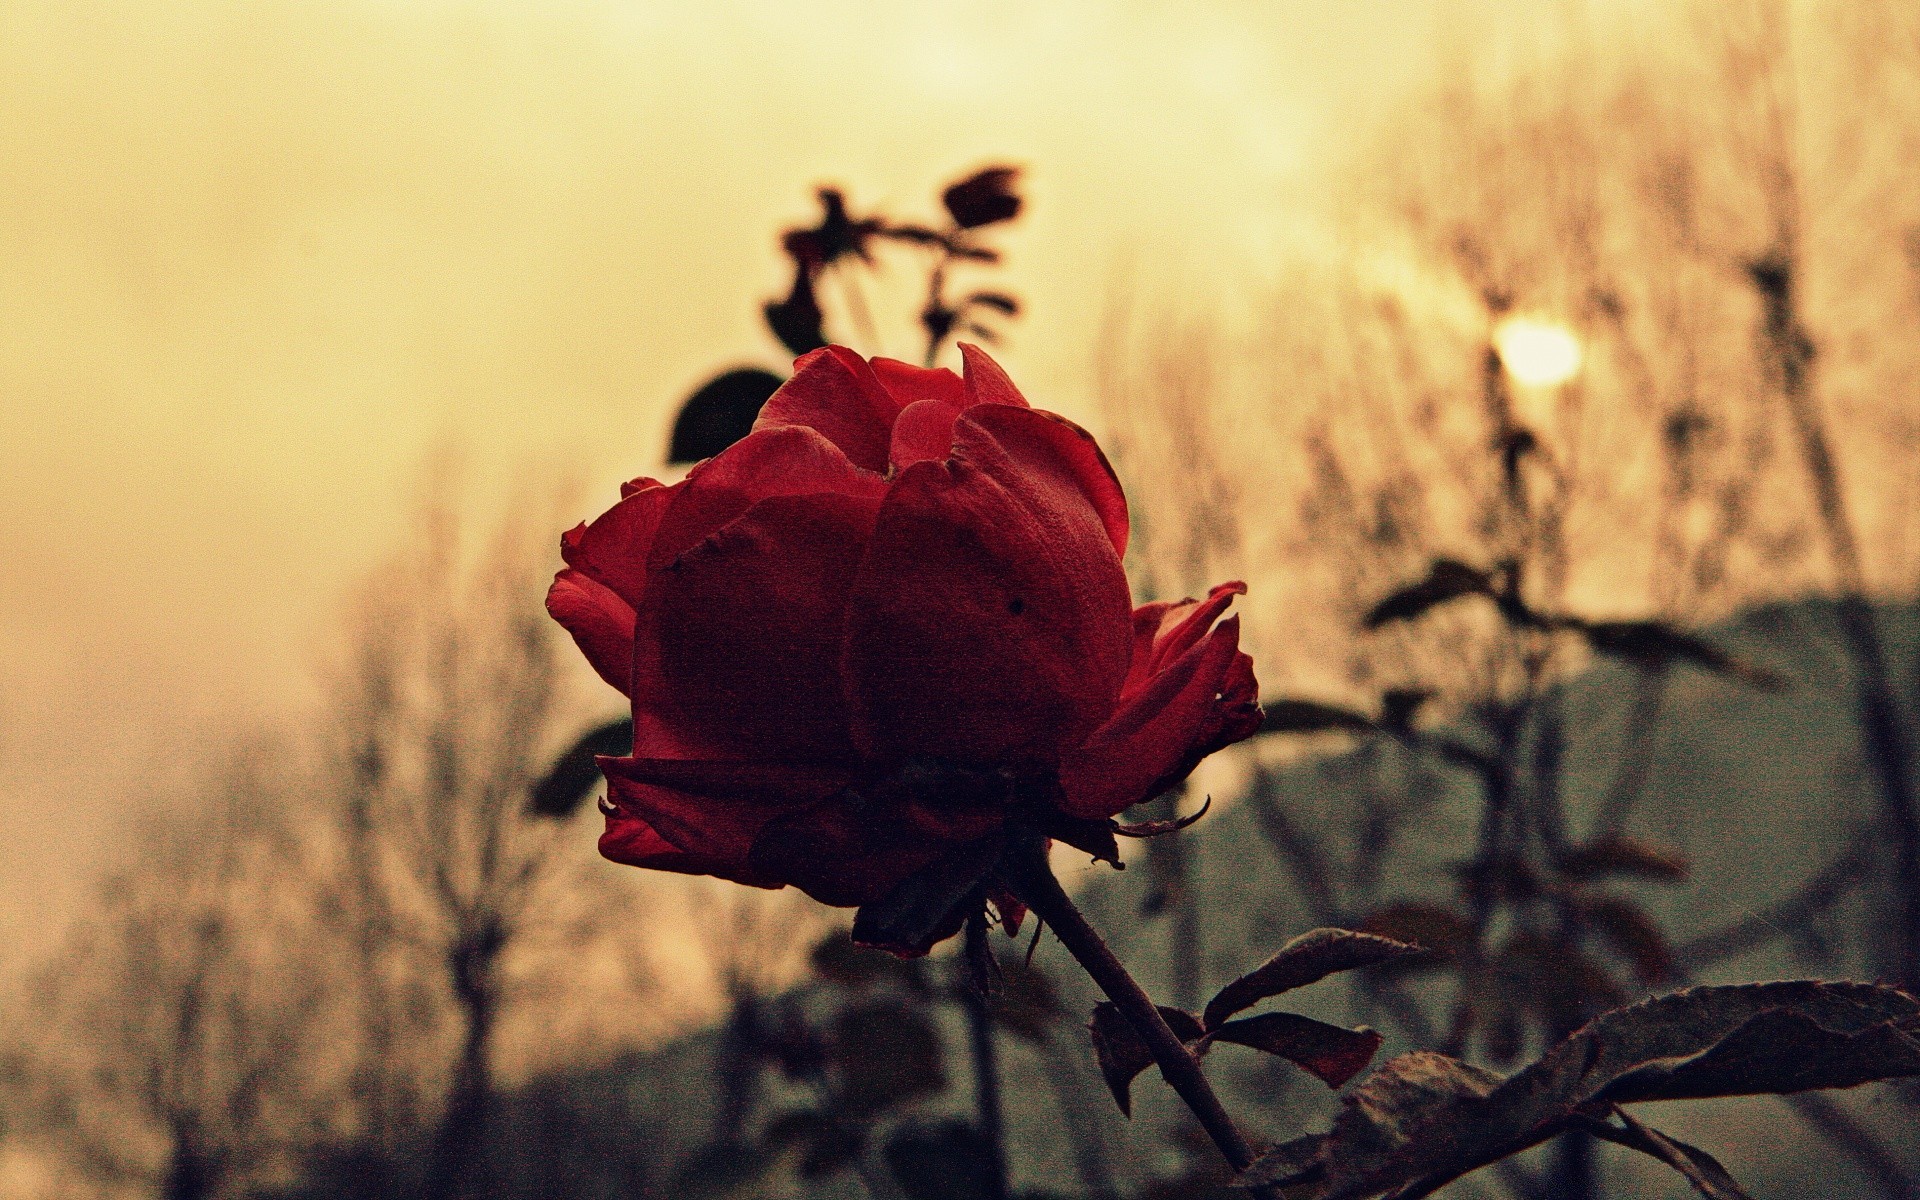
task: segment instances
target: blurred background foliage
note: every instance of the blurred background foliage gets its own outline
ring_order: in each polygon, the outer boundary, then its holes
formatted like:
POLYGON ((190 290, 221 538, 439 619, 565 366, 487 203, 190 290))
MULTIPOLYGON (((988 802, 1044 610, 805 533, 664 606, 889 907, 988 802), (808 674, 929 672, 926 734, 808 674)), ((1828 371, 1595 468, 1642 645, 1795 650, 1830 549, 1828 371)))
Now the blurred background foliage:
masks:
MULTIPOLYGON (((1158 996, 1186 1008, 1309 925, 1345 924, 1418 940, 1430 956, 1360 973, 1310 1000, 1309 1014, 1506 1068, 1604 1007, 1680 983, 1808 974, 1917 981, 1920 837, 1912 745, 1920 711, 1920 183, 1920 22, 1908 4, 1730 0, 1668 7, 1638 31, 1575 16, 1538 44, 1466 47, 1432 85, 1349 145, 1316 240, 1170 282, 1143 268, 1070 294, 1100 328, 1080 386, 1134 504, 1136 596, 1171 598, 1244 577, 1246 627, 1272 714, 1268 731, 1152 815, 1214 808, 1193 830, 1145 842, 1121 876, 1069 871, 1089 911, 1158 996)), ((111 797, 107 833, 131 849, 9 1003, 0 1058, 0 1188, 18 1196, 237 1197, 858 1196, 996 1200, 968 1036, 977 1017, 956 955, 907 964, 853 949, 839 915, 792 896, 616 869, 593 856, 592 771, 554 772, 586 731, 617 748, 614 706, 581 686, 539 606, 557 531, 587 506, 536 482, 504 502, 450 451, 426 465, 395 550, 348 600, 311 717, 212 730, 146 796, 111 797)), ((1019 347, 1037 307, 1005 253, 1049 164, 977 162, 908 201, 864 197, 857 176, 826 185, 736 289, 759 343, 698 347, 717 374, 682 398, 657 464, 689 463, 727 444, 784 375, 767 364, 831 338, 867 352, 946 362, 956 337, 1019 347)), ((1081 1030, 1093 998, 1053 945, 996 947, 999 989, 984 1005, 1004 1072, 1005 1148, 1014 1194, 1099 1199, 1225 1195, 1210 1153, 1149 1075, 1128 1128, 1113 1111, 1081 1030)), ((1920 1196, 1914 1091, 1698 1105, 1673 1123, 1762 1195, 1920 1196)), ((1681 1194, 1607 1148, 1567 1139, 1449 1194, 1573 1196, 1681 1194)), ((1332 1093, 1288 1064, 1225 1048, 1208 1065, 1266 1139, 1318 1126, 1332 1093)), ((580 435, 642 439, 633 424, 580 435)))

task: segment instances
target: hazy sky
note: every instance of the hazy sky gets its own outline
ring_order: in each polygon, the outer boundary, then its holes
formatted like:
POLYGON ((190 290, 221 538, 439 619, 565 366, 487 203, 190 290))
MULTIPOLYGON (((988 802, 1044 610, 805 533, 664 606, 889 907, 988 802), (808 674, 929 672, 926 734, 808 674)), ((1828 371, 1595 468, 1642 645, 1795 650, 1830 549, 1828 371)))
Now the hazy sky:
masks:
POLYGON ((659 3, 632 0, 156 0, 143 4, 10 0, 0 6, 0 871, 0 967, 47 947, 99 864, 130 847, 128 813, 211 740, 255 718, 297 714, 337 626, 342 594, 399 536, 409 482, 435 444, 461 442, 482 477, 588 480, 596 508, 620 480, 655 465, 672 402, 720 365, 781 357, 758 323, 758 303, 783 284, 776 229, 809 214, 816 182, 844 181, 856 201, 928 217, 936 185, 987 161, 1029 166, 1031 213, 1007 236, 1008 284, 1029 302, 1005 358, 1036 403, 1083 414, 1092 331, 1118 277, 1149 294, 1251 273, 1316 194, 1324 163, 1430 67, 1436 51, 1511 3, 1423 0, 1262 0, 1252 3, 659 3))

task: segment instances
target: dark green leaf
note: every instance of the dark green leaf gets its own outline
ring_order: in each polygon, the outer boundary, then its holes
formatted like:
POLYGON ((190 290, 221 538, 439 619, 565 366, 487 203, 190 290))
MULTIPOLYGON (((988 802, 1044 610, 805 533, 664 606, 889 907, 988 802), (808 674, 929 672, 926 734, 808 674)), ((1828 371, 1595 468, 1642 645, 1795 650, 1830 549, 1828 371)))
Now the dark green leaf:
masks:
POLYGON ((1413 722, 1425 705, 1434 698, 1435 693, 1431 689, 1419 688, 1393 688, 1385 691, 1382 696, 1382 712, 1379 723, 1383 728, 1397 733, 1406 734, 1412 731, 1413 722))
POLYGON ((1418 1050, 1387 1061, 1342 1101, 1342 1108, 1329 1133, 1294 1139, 1263 1156, 1237 1180, 1242 1186, 1289 1185, 1320 1177, 1334 1185, 1350 1174, 1378 1174, 1426 1127, 1433 1112, 1485 1098, 1501 1084, 1500 1076, 1444 1055, 1418 1050))
POLYGON ((991 308, 1009 317, 1017 316, 1020 306, 1016 298, 1005 293, 993 291, 979 291, 970 294, 963 301, 963 306, 978 306, 991 308))
POLYGON ((1361 925, 1361 932, 1377 935, 1418 947, 1423 953, 1395 961, 1392 965, 1399 968, 1417 968, 1439 965, 1451 960, 1475 939, 1472 924, 1464 915, 1436 904, 1412 901, 1403 901, 1389 904, 1369 914, 1361 925))
POLYGON ((1426 578, 1391 594, 1373 607, 1362 620, 1366 628, 1375 629, 1392 622, 1417 618, 1438 605, 1462 597, 1475 595, 1494 596, 1491 574, 1451 559, 1442 558, 1434 561, 1426 578))
POLYGON ((763 304, 763 315, 769 329, 786 349, 797 357, 827 345, 827 340, 823 327, 823 313, 813 289, 812 269, 806 262, 796 262, 794 279, 789 294, 783 299, 763 304))
POLYGON ((815 946, 810 956, 813 969, 821 978, 845 987, 863 989, 892 985, 923 995, 929 994, 930 990, 921 960, 905 959, 876 949, 855 944, 846 932, 837 931, 822 938, 815 946))
POLYGON ((1580 903, 1580 916, 1632 970, 1636 980, 1644 984, 1656 984, 1673 979, 1675 966, 1672 949, 1655 921, 1639 906, 1627 900, 1614 897, 1601 897, 1580 903))
POLYGON ((689 1200, 727 1200, 745 1194, 763 1180, 775 1163, 768 1155, 752 1147, 735 1144, 712 1145, 693 1156, 676 1170, 668 1181, 669 1194, 689 1200))
POLYGON ((1610 1140, 1637 1149, 1667 1164, 1689 1181, 1696 1192, 1710 1200, 1752 1200, 1720 1162, 1707 1152, 1646 1126, 1623 1111, 1618 1113, 1626 1126, 1624 1133, 1608 1127, 1594 1131, 1610 1140))
POLYGON ((914 1126, 893 1135, 883 1151, 889 1167, 907 1200, 990 1200, 996 1193, 995 1167, 986 1141, 971 1124, 955 1120, 928 1126, 914 1126))
POLYGON ((712 457, 749 434, 763 404, 783 383, 782 377, 760 368, 743 368, 728 371, 704 384, 684 402, 671 433, 668 463, 688 464, 712 457))
POLYGON ((530 795, 528 808, 529 814, 558 818, 570 817, 601 779, 597 756, 624 756, 632 753, 633 725, 631 718, 622 718, 591 729, 556 760, 545 777, 536 784, 530 795))
POLYGON ((1569 619, 1565 625, 1581 633, 1595 652, 1654 671, 1680 663, 1733 678, 1763 690, 1780 690, 1785 683, 1777 674, 1741 661, 1700 638, 1655 621, 1590 622, 1569 619))
MULTIPOLYGON (((1102 1001, 1095 1006, 1089 1028, 1100 1070, 1122 1113, 1131 1117, 1130 1086, 1137 1075, 1153 1063, 1152 1053, 1130 1023, 1111 1002, 1102 1001)), ((1199 1021, 1191 1014, 1176 1008, 1161 1006, 1159 1011, 1177 1037, 1184 1042, 1196 1041, 1203 1033, 1199 1021)))
POLYGON ((797 1146, 799 1153, 798 1169, 802 1178, 819 1179, 853 1163, 864 1150, 864 1140, 855 1130, 810 1110, 798 1110, 781 1115, 770 1123, 762 1138, 764 1145, 775 1150, 797 1146))
POLYGON ((1049 1042, 1053 1027, 1065 1014, 1052 983, 1038 968, 1016 962, 1003 963, 999 989, 989 1000, 989 1010, 994 1020, 1009 1032, 1035 1045, 1044 1045, 1049 1042))
POLYGON ((1264 717, 1261 727, 1262 733, 1310 733, 1336 731, 1367 732, 1376 728, 1375 722, 1363 715, 1349 710, 1308 700, 1279 698, 1260 702, 1264 717))
POLYGON ((1292 939, 1266 963, 1226 985, 1207 1003, 1202 1020, 1207 1029, 1217 1028, 1226 1019, 1261 1000, 1316 982, 1329 975, 1418 953, 1420 948, 1388 938, 1342 929, 1325 928, 1313 930, 1292 939))
POLYGON ((1384 1039, 1371 1028, 1348 1029, 1289 1012, 1277 1012, 1226 1022, 1202 1038, 1201 1047, 1213 1042, 1226 1042, 1251 1047, 1287 1059, 1336 1089, 1367 1067, 1384 1039))
POLYGON ((1011 220, 1020 212, 1022 204, 1018 191, 1020 169, 1016 167, 996 166, 984 169, 948 187, 942 194, 942 202, 956 225, 962 229, 970 229, 1011 220))
POLYGON ((834 1018, 828 1059, 832 1073, 834 1098, 837 1106, 855 1117, 867 1117, 905 1102, 934 1094, 945 1088, 942 1046, 939 1036, 920 1009, 902 1004, 878 1002, 847 1008, 834 1018))

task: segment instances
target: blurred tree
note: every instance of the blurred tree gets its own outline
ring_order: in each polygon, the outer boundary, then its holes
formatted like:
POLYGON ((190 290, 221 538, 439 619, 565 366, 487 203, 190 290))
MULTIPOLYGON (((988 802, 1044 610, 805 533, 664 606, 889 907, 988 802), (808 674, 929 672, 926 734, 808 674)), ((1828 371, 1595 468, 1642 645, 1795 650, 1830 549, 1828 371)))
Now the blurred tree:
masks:
POLYGON ((444 471, 433 478, 416 518, 414 542, 374 578, 361 597, 349 661, 336 690, 338 789, 327 811, 333 852, 328 910, 349 948, 351 993, 359 1026, 354 1093, 364 1154, 374 1164, 418 1157, 418 1172, 391 1170, 383 1186, 436 1200, 484 1194, 485 1181, 477 1170, 496 1089, 499 1030, 512 990, 514 956, 579 946, 627 914, 619 894, 583 881, 561 849, 574 840, 591 841, 572 826, 531 815, 528 800, 564 719, 550 623, 537 602, 549 574, 544 522, 508 521, 475 553, 462 538, 457 489, 444 471))
POLYGON ((241 753, 207 788, 204 816, 138 825, 139 862, 109 877, 70 951, 43 975, 35 990, 23 1137, 48 1144, 97 1189, 132 1184, 163 1200, 215 1200, 286 1179, 310 1147, 338 1129, 343 1095, 334 1051, 342 1030, 327 977, 312 966, 324 959, 323 932, 311 916, 320 899, 306 848, 286 818, 301 787, 274 752, 241 753))
MULTIPOLYGON (((1607 876, 1653 879, 1676 859, 1644 842, 1642 804, 1677 667, 1708 669, 1737 686, 1778 681, 1682 630, 1756 602, 1822 588, 1837 594, 1874 813, 1853 823, 1882 833, 1823 852, 1834 868, 1779 882, 1783 912, 1823 912, 1860 885, 1877 859, 1890 913, 1881 969, 1905 979, 1920 943, 1911 750, 1914 721, 1868 598, 1875 588, 1912 594, 1915 565, 1901 554, 1920 515, 1910 480, 1914 296, 1882 290, 1920 211, 1898 165, 1920 122, 1870 122, 1862 93, 1834 82, 1862 73, 1912 93, 1918 41, 1864 33, 1913 28, 1903 6, 1740 2, 1679 7, 1635 37, 1569 22, 1562 53, 1515 72, 1472 61, 1387 137, 1355 153, 1357 203, 1341 233, 1358 251, 1331 268, 1292 264, 1272 315, 1214 329, 1197 350, 1184 322, 1129 306, 1109 330, 1103 398, 1122 436, 1119 463, 1144 526, 1136 577, 1183 582, 1187 558, 1205 546, 1254 585, 1246 620, 1268 690, 1288 696, 1285 728, 1362 739, 1348 763, 1366 784, 1350 843, 1256 796, 1262 824, 1317 921, 1366 920, 1448 946, 1469 1003, 1431 1013, 1383 978, 1365 984, 1419 1045, 1472 1045, 1500 1060, 1661 975, 1698 967, 1731 930, 1690 930, 1678 949, 1644 911, 1596 888, 1607 876), (1463 847, 1462 904, 1445 910, 1408 904, 1382 866, 1402 832, 1463 780, 1483 801, 1477 846, 1463 847), (1568 811, 1564 683, 1598 656, 1627 668, 1622 741, 1592 810, 1568 811), (1578 351, 1577 370, 1555 383, 1532 380, 1503 336, 1517 318, 1560 331, 1578 351), (1350 633, 1388 595, 1404 601, 1414 622, 1381 613, 1371 638, 1350 633)), ((1886 1154, 1817 1099, 1802 1112, 1871 1170, 1886 1154)), ((1558 1169, 1562 1194, 1589 1195, 1597 1185, 1573 1138, 1558 1169)))

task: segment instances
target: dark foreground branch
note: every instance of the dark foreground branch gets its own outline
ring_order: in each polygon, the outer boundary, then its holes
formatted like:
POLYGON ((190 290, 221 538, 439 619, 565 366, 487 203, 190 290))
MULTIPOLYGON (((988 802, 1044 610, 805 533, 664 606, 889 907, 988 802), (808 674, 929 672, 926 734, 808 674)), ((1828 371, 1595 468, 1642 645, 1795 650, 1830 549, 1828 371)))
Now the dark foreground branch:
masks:
POLYGON ((1165 1080, 1181 1098, 1235 1171, 1242 1171, 1255 1160, 1250 1148, 1221 1104, 1196 1059, 1167 1024, 1159 1010, 1061 888, 1048 862, 1045 836, 1024 831, 1013 838, 1001 867, 1004 878, 1018 898, 1046 923, 1128 1021, 1152 1055, 1165 1080))

